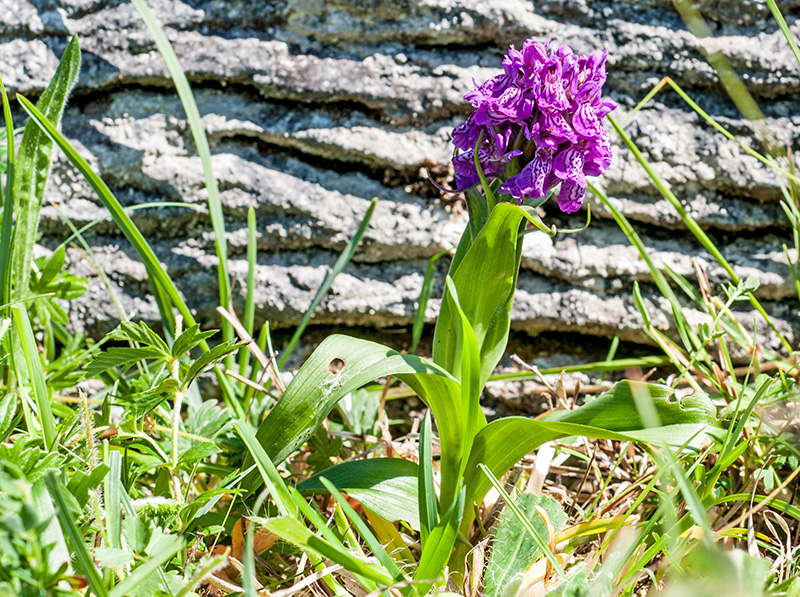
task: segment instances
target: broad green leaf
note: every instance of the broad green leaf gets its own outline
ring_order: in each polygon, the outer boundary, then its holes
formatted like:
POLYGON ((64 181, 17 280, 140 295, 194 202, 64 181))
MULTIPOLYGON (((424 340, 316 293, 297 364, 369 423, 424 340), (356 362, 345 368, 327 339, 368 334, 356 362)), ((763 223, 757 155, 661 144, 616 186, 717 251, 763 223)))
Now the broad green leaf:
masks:
POLYGON ((647 443, 665 443, 672 446, 680 446, 690 440, 695 444, 702 444, 709 435, 713 435, 718 425, 714 407, 707 396, 697 394, 678 400, 674 398, 674 390, 666 386, 638 382, 622 381, 601 396, 579 408, 571 411, 557 411, 541 421, 519 417, 508 417, 494 421, 481 430, 476 437, 465 473, 468 504, 482 501, 491 484, 477 466, 481 462, 499 478, 524 456, 545 442, 571 435, 627 441, 632 440, 647 443), (634 391, 648 396, 660 420, 661 427, 646 429, 637 410, 634 391))
POLYGON ((448 306, 453 313, 453 332, 455 336, 455 353, 457 357, 454 363, 453 375, 461 382, 461 397, 459 409, 462 414, 462 428, 458 445, 442 442, 441 449, 443 454, 452 450, 458 452, 459 469, 442 468, 441 504, 443 509, 447 509, 454 498, 470 453, 473 439, 480 429, 486 425, 485 417, 480 407, 480 395, 482 391, 480 357, 476 337, 468 319, 459 305, 459 298, 452 280, 448 275, 446 282, 447 290, 445 297, 448 306))
MULTIPOLYGON (((542 554, 535 542, 514 512, 506 508, 500 519, 492 546, 492 552, 484 578, 484 596, 489 597, 514 597, 519 589, 525 572, 542 554)), ((567 519, 560 505, 552 498, 546 496, 521 493, 514 503, 542 537, 547 537, 548 529, 536 510, 536 506, 543 508, 547 513, 556 532, 562 531, 567 519)))
POLYGON ((37 511, 40 521, 49 521, 42 533, 42 544, 53 544, 52 548, 47 555, 48 560, 51 570, 57 570, 64 564, 72 574, 71 558, 64 533, 56 516, 54 502, 48 490, 44 479, 41 478, 31 486, 32 507, 37 511))
POLYGON ((342 463, 306 479, 297 485, 297 489, 304 493, 322 493, 327 491, 321 481, 321 477, 327 478, 341 492, 351 497, 386 520, 390 521, 403 520, 416 530, 420 528, 418 500, 418 466, 413 462, 397 458, 376 458, 342 463))
MULTIPOLYGON (((25 127, 17 158, 16 170, 14 182, 14 195, 17 205, 14 256, 14 283, 17 298, 22 298, 27 294, 29 285, 34 246, 38 229, 38 223, 44 191, 49 174, 53 143, 34 121, 30 120, 25 127)), ((73 36, 64 53, 54 76, 37 103, 37 107, 48 121, 59 127, 62 112, 68 97, 77 80, 81 59, 81 55, 77 36, 73 36)))
POLYGON ((108 453, 108 473, 104 482, 104 502, 106 517, 106 534, 111 548, 121 548, 121 494, 126 491, 122 483, 122 456, 120 452, 115 450, 108 453))
MULTIPOLYGON (((461 416, 457 411, 460 398, 460 385, 447 373, 426 359, 412 355, 405 355, 377 343, 341 335, 332 335, 324 340, 299 370, 277 404, 258 428, 256 437, 266 453, 277 465, 310 438, 336 403, 348 393, 378 378, 393 375, 404 381, 428 403, 437 418, 441 439, 459 445, 462 427, 461 416)), ((253 464, 249 456, 244 463, 244 469, 253 464)), ((459 463, 455 458, 447 463, 457 468, 459 463)))
MULTIPOLYGON (((505 203, 495 206, 483 228, 474 240, 458 266, 451 274, 458 293, 460 305, 474 331, 480 351, 481 361, 481 386, 485 383, 499 361, 506 347, 510 323, 510 314, 520 262, 522 240, 519 236, 521 223, 526 217, 525 208, 505 203)), ((433 360, 452 374, 455 370, 457 361, 460 357, 457 351, 456 324, 458 316, 446 298, 450 291, 446 290, 434 335, 433 360)))

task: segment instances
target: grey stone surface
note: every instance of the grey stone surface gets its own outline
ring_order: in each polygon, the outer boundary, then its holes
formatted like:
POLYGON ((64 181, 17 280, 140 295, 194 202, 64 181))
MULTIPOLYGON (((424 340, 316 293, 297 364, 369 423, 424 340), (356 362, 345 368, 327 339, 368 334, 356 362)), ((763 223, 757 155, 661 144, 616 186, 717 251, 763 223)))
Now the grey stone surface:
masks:
MULTIPOLYGON (((297 324, 327 271, 350 238, 373 197, 380 199, 362 248, 316 314, 314 323, 378 328, 409 325, 428 257, 454 246, 467 221, 458 202, 440 198, 423 174, 447 172, 449 132, 469 110, 462 96, 473 84, 496 73, 506 47, 530 36, 569 44, 581 52, 604 46, 609 52, 609 95, 620 103, 619 120, 665 75, 677 82, 714 118, 747 145, 760 149, 758 137, 727 97, 695 41, 668 0, 555 0, 551 1, 411 0, 366 2, 362 0, 150 0, 189 76, 210 141, 224 210, 237 305, 246 273, 246 209, 256 209, 258 228, 258 319, 280 329, 297 324)), ((216 324, 216 260, 200 161, 161 56, 131 4, 116 0, 0 0, 0 70, 9 91, 35 97, 46 85, 71 34, 79 34, 85 58, 81 76, 62 128, 126 206, 166 202, 182 204, 139 209, 131 213, 204 325, 216 324)), ((626 125, 626 131, 740 275, 760 277, 759 296, 793 342, 798 333, 797 299, 782 246, 792 238, 779 201, 782 193, 772 170, 715 131, 670 90, 664 90, 626 125)), ((532 336, 560 334, 648 342, 630 290, 639 281, 657 326, 670 327, 644 263, 600 203, 594 200, 590 229, 576 235, 527 236, 513 327, 532 336)), ((56 161, 41 222, 43 252, 53 248, 71 234, 65 218, 80 227, 101 219, 86 234, 92 257, 75 247, 68 251, 75 269, 92 280, 90 292, 72 306, 83 329, 96 336, 114 327, 120 314, 95 270, 106 272, 123 311, 151 321, 158 318, 142 266, 88 186, 61 156, 56 161)), ((715 37, 703 47, 725 53, 761 107, 778 142, 800 151, 800 71, 762 0, 700 2, 715 37)), ((724 272, 691 236, 670 204, 662 198, 644 171, 612 131, 616 153, 611 169, 598 183, 637 228, 655 261, 694 281, 693 257, 699 260, 717 285, 727 280, 724 272)), ((799 1, 780 2, 793 32, 800 36, 799 1)), ((740 308, 741 321, 752 324, 750 305, 740 308)), ((559 220, 566 226, 580 226, 583 216, 559 220)), ((432 321, 439 304, 434 297, 426 315, 432 321)))

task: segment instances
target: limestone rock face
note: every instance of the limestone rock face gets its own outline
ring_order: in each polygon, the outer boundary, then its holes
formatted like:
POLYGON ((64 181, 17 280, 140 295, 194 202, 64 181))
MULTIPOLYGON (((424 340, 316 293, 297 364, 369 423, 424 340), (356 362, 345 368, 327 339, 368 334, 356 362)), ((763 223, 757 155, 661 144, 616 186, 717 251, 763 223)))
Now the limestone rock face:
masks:
MULTIPOLYGON (((423 172, 445 172, 450 158, 449 131, 469 113, 463 94, 498 71, 504 50, 528 37, 569 44, 577 51, 609 50, 607 94, 619 103, 620 121, 666 75, 679 84, 707 113, 748 145, 761 149, 764 138, 739 114, 669 0, 591 0, 374 0, 148 0, 174 46, 192 85, 209 138, 224 211, 237 305, 241 304, 246 273, 247 209, 255 207, 258 227, 257 319, 285 329, 298 323, 320 284, 375 196, 380 201, 360 251, 315 315, 315 324, 381 328, 410 325, 428 257, 454 246, 467 221, 457 201, 441 199, 423 172)), ((153 40, 130 2, 115 0, 0 0, 0 71, 9 92, 34 97, 45 87, 71 34, 80 36, 84 60, 81 78, 64 117, 63 130, 126 206, 140 207, 130 213, 204 325, 217 324, 216 258, 201 168, 181 106, 153 40)), ((793 341, 798 333, 797 299, 783 247, 792 237, 780 203, 781 189, 772 170, 717 132, 667 87, 626 124, 627 132, 741 277, 759 276, 758 295, 780 329, 793 341)), ((527 237, 513 327, 532 336, 619 337, 634 342, 648 342, 631 290, 638 280, 656 326, 669 328, 664 303, 651 281, 646 266, 602 205, 592 201, 592 225, 580 234, 527 237)), ((89 187, 61 155, 55 162, 40 225, 43 251, 51 250, 71 234, 69 226, 93 225, 84 235, 92 254, 76 246, 69 249, 74 271, 92 279, 91 291, 71 305, 77 324, 95 337, 113 328, 121 317, 108 292, 114 292, 123 311, 147 320, 159 320, 143 267, 89 187), (98 268, 107 274, 110 288, 97 275, 98 268)), ((699 3, 716 36, 704 48, 724 52, 756 100, 777 143, 800 151, 800 70, 762 0, 699 3)), ((599 183, 634 225, 656 261, 694 282, 696 257, 716 284, 728 279, 723 271, 683 226, 680 218, 612 130, 616 150, 613 165, 599 183)), ((800 36, 799 1, 779 3, 795 36, 800 36)), ((565 227, 581 227, 585 214, 567 219, 549 206, 547 216, 565 227)), ((741 302, 741 321, 752 328, 750 304, 741 302)), ((426 316, 433 321, 439 303, 433 298, 426 316)))

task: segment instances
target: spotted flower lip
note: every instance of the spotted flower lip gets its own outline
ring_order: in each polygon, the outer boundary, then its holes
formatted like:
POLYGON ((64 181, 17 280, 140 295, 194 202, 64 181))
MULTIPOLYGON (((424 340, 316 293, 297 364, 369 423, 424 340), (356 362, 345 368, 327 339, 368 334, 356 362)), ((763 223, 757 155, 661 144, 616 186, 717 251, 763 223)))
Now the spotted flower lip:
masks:
POLYGON ((475 151, 483 174, 488 180, 500 179, 499 193, 511 197, 521 204, 527 198, 543 198, 554 187, 560 185, 557 202, 562 212, 573 213, 582 207, 587 186, 586 176, 600 176, 610 167, 612 155, 609 137, 603 126, 604 117, 617 107, 614 102, 601 96, 606 79, 606 51, 598 50, 587 55, 575 54, 569 46, 562 45, 554 50, 536 40, 527 39, 519 51, 512 45, 503 60, 503 73, 475 86, 465 97, 475 109, 464 123, 453 129, 452 140, 458 150, 453 159, 457 187, 463 191, 479 183, 480 177, 475 165, 475 151))

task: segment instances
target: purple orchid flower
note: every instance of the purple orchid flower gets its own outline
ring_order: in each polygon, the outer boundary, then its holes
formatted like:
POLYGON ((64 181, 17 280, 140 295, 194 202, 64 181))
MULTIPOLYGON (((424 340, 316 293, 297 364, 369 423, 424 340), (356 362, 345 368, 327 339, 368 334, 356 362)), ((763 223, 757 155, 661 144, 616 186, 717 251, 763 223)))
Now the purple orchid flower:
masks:
POLYGON ((587 55, 577 55, 567 46, 563 45, 552 51, 549 45, 528 39, 519 51, 511 46, 503 61, 503 73, 475 86, 464 98, 472 103, 474 111, 463 124, 455 128, 452 135, 454 144, 459 151, 453 158, 457 186, 461 191, 477 184, 480 178, 475 167, 474 152, 477 146, 479 164, 486 179, 501 179, 499 193, 512 197, 521 204, 526 198, 543 198, 551 189, 560 184, 557 202, 562 212, 573 213, 582 207, 587 187, 586 176, 599 176, 609 168, 612 156, 609 139, 601 121, 617 106, 614 102, 600 97, 606 78, 606 51, 599 50, 587 55))

